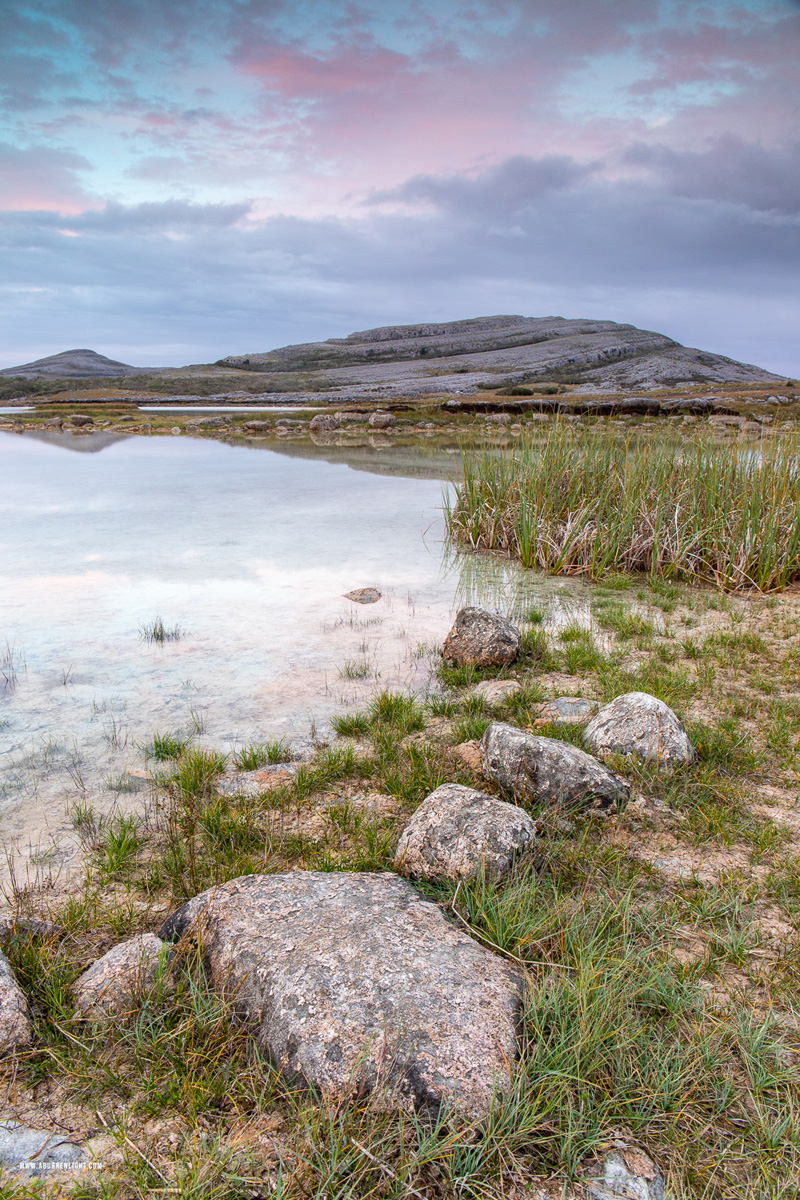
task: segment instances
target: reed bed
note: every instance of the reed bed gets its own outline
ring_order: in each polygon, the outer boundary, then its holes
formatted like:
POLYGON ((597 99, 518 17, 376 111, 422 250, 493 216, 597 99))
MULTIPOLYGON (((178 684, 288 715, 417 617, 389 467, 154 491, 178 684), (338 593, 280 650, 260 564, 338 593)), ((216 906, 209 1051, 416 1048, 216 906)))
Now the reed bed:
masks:
POLYGON ((675 577, 713 584, 725 591, 775 591, 800 576, 800 465, 798 440, 791 436, 746 443, 725 443, 706 433, 683 438, 625 435, 598 427, 580 431, 556 424, 542 441, 525 443, 506 457, 490 452, 463 452, 463 484, 444 501, 449 538, 473 548, 508 552, 528 567, 554 574, 580 574, 596 579, 609 572, 644 572, 653 577, 675 577))

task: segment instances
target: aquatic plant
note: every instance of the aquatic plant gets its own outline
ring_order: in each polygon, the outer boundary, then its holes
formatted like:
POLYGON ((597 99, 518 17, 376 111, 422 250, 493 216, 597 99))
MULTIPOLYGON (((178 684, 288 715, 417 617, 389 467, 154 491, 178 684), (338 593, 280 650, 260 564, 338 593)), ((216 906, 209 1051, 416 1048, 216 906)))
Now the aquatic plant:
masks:
POLYGON ((138 628, 141 639, 148 643, 164 644, 165 642, 176 641, 180 639, 182 631, 179 625, 165 626, 162 618, 158 615, 154 620, 145 623, 138 628))
POLYGON ((508 457, 476 451, 463 453, 463 481, 456 495, 444 497, 449 538, 474 548, 505 551, 526 565, 554 574, 580 574, 596 579, 614 572, 645 572, 653 578, 674 576, 713 584, 725 591, 772 591, 800 576, 800 463, 797 440, 790 436, 752 443, 726 443, 702 433, 690 438, 639 438, 596 427, 580 432, 556 423, 543 440, 527 444, 508 457))

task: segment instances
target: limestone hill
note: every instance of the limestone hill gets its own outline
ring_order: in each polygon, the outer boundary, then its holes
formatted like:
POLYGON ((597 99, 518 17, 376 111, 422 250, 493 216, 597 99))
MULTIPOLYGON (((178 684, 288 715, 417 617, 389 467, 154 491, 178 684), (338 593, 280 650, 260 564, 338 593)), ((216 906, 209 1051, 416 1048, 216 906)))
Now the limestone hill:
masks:
POLYGON ((22 378, 35 378, 40 377, 65 379, 78 378, 82 379, 122 377, 151 371, 151 368, 138 368, 111 359, 92 350, 83 348, 66 351, 15 367, 0 369, 0 376, 22 378))

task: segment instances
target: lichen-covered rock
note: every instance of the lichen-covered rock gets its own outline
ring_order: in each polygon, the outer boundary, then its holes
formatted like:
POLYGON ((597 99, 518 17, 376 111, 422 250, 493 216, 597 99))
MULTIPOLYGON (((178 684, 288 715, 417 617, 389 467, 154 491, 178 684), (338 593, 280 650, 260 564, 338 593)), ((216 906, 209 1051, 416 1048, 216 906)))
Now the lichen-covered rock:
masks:
POLYGON ((602 1161, 591 1161, 582 1165, 587 1195, 591 1200, 665 1200, 665 1186, 663 1177, 658 1168, 643 1151, 627 1147, 621 1151, 614 1150, 605 1155, 602 1161))
POLYGON ((577 697, 570 697, 564 696, 545 703, 540 708, 538 713, 539 719, 551 722, 555 724, 578 725, 589 721, 599 708, 598 702, 577 697))
POLYGON ((315 432, 336 431, 339 423, 333 414, 325 413, 320 413, 313 417, 310 423, 310 429, 315 432))
POLYGON ((87 414, 71 414, 68 418, 70 424, 76 427, 82 427, 93 424, 93 418, 87 414))
POLYGON ((0 1054, 28 1045, 32 1039, 32 1030, 26 998, 20 987, 4 954, 0 950, 0 1054))
POLYGON ((436 1109, 455 1100, 460 1110, 472 1118, 487 1115, 494 1089, 503 1090, 517 1052, 516 1031, 523 982, 511 967, 452 924, 407 881, 392 874, 295 872, 246 876, 207 890, 187 903, 166 921, 159 934, 171 941, 196 928, 212 985, 234 996, 238 1012, 250 1024, 258 1044, 288 1077, 304 1082, 330 1097, 375 1089, 391 1102, 436 1109))
POLYGON ((422 802, 401 833, 394 861, 396 869, 407 875, 432 881, 455 880, 471 877, 484 872, 487 878, 500 878, 508 872, 517 856, 532 843, 536 835, 536 825, 524 810, 474 789, 456 784, 445 784, 436 789, 422 802))
POLYGON ((519 630, 506 617, 477 608, 467 607, 460 610, 443 646, 443 658, 454 666, 472 665, 482 667, 510 664, 519 656, 521 642, 519 630))
POLYGON ((374 429, 388 429, 394 427, 396 423, 396 419, 393 414, 386 412, 379 411, 372 414, 369 419, 369 425, 374 429))
POLYGON ((591 753, 629 755, 670 768, 689 762, 694 754, 691 744, 675 713, 663 702, 646 693, 632 692, 618 697, 599 711, 586 728, 583 741, 591 753))
POLYGON ((166 944, 159 938, 150 933, 137 936, 112 948, 79 976, 74 985, 74 992, 77 1014, 88 1019, 103 1019, 130 1011, 138 999, 154 982, 161 954, 166 944))
POLYGON ((554 807, 569 808, 577 807, 605 809, 625 803, 629 793, 628 783, 584 751, 558 740, 526 733, 515 726, 496 722, 487 728, 481 741, 482 764, 485 775, 518 798, 554 807))

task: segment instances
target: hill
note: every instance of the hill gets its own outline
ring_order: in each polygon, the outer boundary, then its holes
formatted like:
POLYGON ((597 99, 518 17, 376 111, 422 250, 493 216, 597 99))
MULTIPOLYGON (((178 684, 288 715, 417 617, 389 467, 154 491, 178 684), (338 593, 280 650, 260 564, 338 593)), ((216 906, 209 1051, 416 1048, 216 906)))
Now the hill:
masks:
POLYGON ((92 350, 83 348, 66 351, 25 364, 0 370, 0 376, 22 378, 54 378, 65 379, 78 378, 82 379, 119 377, 151 372, 153 368, 139 368, 111 359, 92 350))
POLYGON ((217 366, 273 375, 311 375, 317 386, 378 385, 387 390, 409 393, 467 391, 503 383, 522 384, 549 381, 593 384, 603 389, 663 387, 711 382, 772 381, 780 378, 758 367, 682 345, 664 335, 617 322, 554 317, 530 318, 516 315, 486 317, 443 323, 380 327, 321 342, 288 346, 268 352, 226 357, 217 366))

